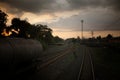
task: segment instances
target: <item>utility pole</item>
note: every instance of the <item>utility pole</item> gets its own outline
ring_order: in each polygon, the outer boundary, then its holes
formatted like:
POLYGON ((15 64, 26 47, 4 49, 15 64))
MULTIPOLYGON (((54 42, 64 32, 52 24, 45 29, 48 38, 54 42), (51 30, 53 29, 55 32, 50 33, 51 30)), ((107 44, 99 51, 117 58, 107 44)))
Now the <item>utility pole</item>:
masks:
POLYGON ((92 39, 94 36, 94 32, 92 30, 91 33, 92 39))
POLYGON ((81 38, 83 41, 83 24, 84 20, 81 20, 81 38))

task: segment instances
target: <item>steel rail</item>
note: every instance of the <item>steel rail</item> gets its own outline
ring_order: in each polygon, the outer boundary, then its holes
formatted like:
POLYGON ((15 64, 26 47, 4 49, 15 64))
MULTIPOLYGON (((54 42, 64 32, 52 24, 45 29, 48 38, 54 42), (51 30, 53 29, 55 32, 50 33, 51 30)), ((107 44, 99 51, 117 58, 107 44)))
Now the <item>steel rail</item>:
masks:
POLYGON ((95 80, 95 74, 93 64, 92 58, 90 52, 89 55, 90 59, 92 70, 93 80, 95 80))
POLYGON ((84 60, 85 56, 85 54, 83 54, 82 61, 80 68, 80 70, 78 74, 77 80, 79 80, 80 79, 83 67, 84 60))
MULTIPOLYGON (((83 57, 82 61, 79 72, 77 79, 78 80, 83 80, 80 78, 84 76, 82 76, 83 72, 85 73, 83 68, 84 68, 86 63, 85 62, 86 58, 87 59, 90 59, 86 61, 90 61, 88 62, 91 70, 88 71, 92 71, 91 74, 92 72, 91 78, 93 78, 88 80, 95 80, 94 68, 93 65, 92 58, 90 54, 90 49, 86 48, 88 47, 83 47, 83 57), (88 57, 89 58, 87 58, 87 57, 88 57)), ((87 66, 88 66, 88 65, 87 64, 87 66)), ((85 80, 85 79, 84 78, 84 80, 85 80)))
POLYGON ((58 60, 62 57, 64 56, 73 50, 73 47, 69 48, 67 50, 65 49, 63 53, 63 49, 61 53, 60 51, 59 54, 53 56, 43 61, 43 62, 39 67, 38 69, 41 69, 46 67, 58 60))

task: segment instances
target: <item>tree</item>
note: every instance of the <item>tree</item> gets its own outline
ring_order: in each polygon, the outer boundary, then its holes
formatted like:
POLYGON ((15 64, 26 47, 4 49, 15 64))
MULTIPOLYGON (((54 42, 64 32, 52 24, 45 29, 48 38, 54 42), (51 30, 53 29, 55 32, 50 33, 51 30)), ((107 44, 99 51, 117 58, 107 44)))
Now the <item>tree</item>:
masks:
POLYGON ((48 28, 48 26, 46 25, 36 24, 38 25, 34 25, 30 28, 33 30, 30 30, 30 33, 31 37, 45 41, 46 43, 54 41, 52 40, 53 38, 52 33, 52 29, 48 28), (31 32, 32 32, 32 33, 31 34, 31 32))
POLYGON ((102 39, 101 36, 97 36, 96 38, 97 40, 101 40, 102 39))
POLYGON ((54 41, 53 40, 52 31, 53 30, 47 27, 49 26, 45 25, 38 24, 36 25, 32 25, 28 22, 25 20, 20 20, 20 18, 13 18, 12 21, 12 25, 10 26, 11 28, 11 32, 13 28, 14 30, 18 31, 19 29, 19 33, 17 37, 16 35, 17 34, 14 34, 10 35, 14 37, 15 36, 16 37, 28 38, 28 37, 33 39, 42 40, 46 42, 47 43, 54 41))
POLYGON ((0 37, 2 37, 2 34, 1 33, 2 33, 6 26, 7 18, 7 14, 5 13, 1 10, 0 9, 0 37))
MULTIPOLYGON (((19 35, 18 33, 17 37, 27 38, 28 36, 28 30, 31 25, 30 23, 25 20, 20 20, 20 18, 13 18, 12 21, 12 25, 10 26, 12 30, 13 28, 14 30, 19 32, 19 35)), ((16 35, 17 34, 12 34, 13 37, 16 37, 16 35)), ((14 32, 13 31, 13 33, 14 33, 14 32)))
POLYGON ((105 37, 108 39, 112 39, 114 37, 110 34, 109 34, 105 37))
MULTIPOLYGON (((42 41, 46 43, 51 43, 55 42, 55 39, 52 34, 52 29, 50 28, 46 25, 36 24, 38 25, 31 25, 28 21, 24 20, 22 20, 19 18, 13 18, 11 22, 11 25, 8 27, 6 27, 7 18, 7 14, 3 12, 0 10, 0 36, 2 36, 2 33, 4 37, 6 35, 12 37, 29 38, 28 37, 32 39, 36 39, 40 41, 42 41), (3 33, 4 31, 4 35, 3 33)), ((59 36, 58 38, 57 36, 56 41, 57 39, 60 40, 59 36)))
POLYGON ((58 36, 55 36, 54 39, 55 42, 59 42, 64 40, 58 36))

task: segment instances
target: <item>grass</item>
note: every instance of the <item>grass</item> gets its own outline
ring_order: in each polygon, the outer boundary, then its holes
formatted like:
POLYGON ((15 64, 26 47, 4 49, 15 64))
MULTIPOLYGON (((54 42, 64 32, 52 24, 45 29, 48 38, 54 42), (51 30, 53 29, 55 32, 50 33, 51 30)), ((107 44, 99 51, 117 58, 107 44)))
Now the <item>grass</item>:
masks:
POLYGON ((120 49, 118 48, 105 48, 101 47, 97 48, 93 47, 92 50, 93 51, 92 54, 93 61, 95 70, 96 78, 97 76, 98 80, 120 80, 119 76, 120 68, 120 49))

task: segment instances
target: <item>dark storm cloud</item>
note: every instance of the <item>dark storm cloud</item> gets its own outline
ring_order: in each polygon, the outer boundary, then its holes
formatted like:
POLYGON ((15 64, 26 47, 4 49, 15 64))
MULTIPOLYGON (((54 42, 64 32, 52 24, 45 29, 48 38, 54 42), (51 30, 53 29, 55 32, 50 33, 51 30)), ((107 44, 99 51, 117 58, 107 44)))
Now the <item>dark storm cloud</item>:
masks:
MULTIPOLYGON (((52 14, 53 16, 55 11, 56 12, 60 13, 64 11, 68 12, 64 15, 69 14, 70 14, 69 12, 76 11, 81 10, 81 12, 77 15, 79 16, 75 16, 73 15, 75 14, 71 14, 69 17, 65 18, 64 19, 62 15, 60 19, 56 22, 52 22, 51 26, 58 26, 62 28, 64 27, 80 29, 81 28, 77 28, 80 26, 80 22, 81 18, 86 19, 87 22, 89 22, 89 25, 87 25, 86 30, 91 29, 92 26, 93 28, 94 29, 103 29, 119 29, 120 31, 120 22, 117 21, 115 21, 119 23, 113 24, 116 26, 110 26, 106 24, 112 24, 112 22, 113 22, 119 18, 120 18, 120 0, 0 0, 0 3, 4 3, 8 5, 10 7, 7 7, 7 12, 10 13, 15 14, 19 16, 24 15, 21 13, 28 12, 35 13, 45 13, 45 12, 51 15, 50 13, 54 13, 52 14), (84 14, 86 15, 82 15, 82 13, 84 14), (90 14, 85 14, 88 13, 90 14), (82 11, 83 9, 83 13, 82 11), (74 16, 70 16, 72 15, 74 16), (91 26, 89 26, 90 24, 91 26), (99 9, 101 10, 98 10, 99 9), (97 10, 99 11, 96 11, 97 10), (95 25, 92 25, 93 24, 95 25), (99 24, 101 25, 98 25, 99 24)), ((60 16, 55 15, 57 19, 60 16)), ((39 17, 40 14, 37 16, 39 17)), ((1 4, 0 6, 1 8, 1 4)))
POLYGON ((82 9, 86 8, 90 8, 88 7, 92 8, 101 7, 105 8, 109 8, 116 11, 120 11, 120 0, 67 0, 71 7, 71 9, 79 9, 84 8, 82 9))
POLYGON ((114 14, 108 11, 104 10, 100 10, 95 11, 90 11, 83 13, 83 16, 80 12, 78 15, 74 15, 70 17, 64 19, 62 18, 59 19, 59 21, 49 24, 52 28, 52 26, 58 26, 55 28, 65 29, 63 28, 68 29, 70 29, 74 31, 80 31, 81 29, 81 21, 83 18, 84 22, 84 31, 97 30, 120 30, 120 18, 114 14))
MULTIPOLYGON (((90 7, 90 8, 92 7, 96 8, 97 7, 103 7, 107 8, 105 7, 118 11, 120 11, 120 0, 67 0, 65 1, 69 4, 66 4, 62 5, 58 3, 60 1, 54 0, 0 0, 0 3, 5 3, 14 9, 14 8, 18 10, 11 10, 13 9, 9 10, 13 13, 19 12, 21 11, 25 11, 34 13, 45 12, 43 11, 50 12, 62 11, 69 10, 84 9, 90 7), (66 8, 65 6, 68 5, 70 6, 66 8)), ((65 0, 64 0, 60 0, 63 1, 64 4, 65 0)))
POLYGON ((78 8, 76 9, 80 8, 84 8, 89 7, 97 6, 101 5, 101 1, 99 0, 100 1, 96 0, 67 0, 71 7, 71 8, 75 9, 78 8))
POLYGON ((109 0, 111 1, 108 0, 108 1, 107 5, 114 9, 114 10, 119 11, 120 11, 120 0, 109 0))
MULTIPOLYGON (((50 10, 48 9, 52 6, 50 5, 55 1, 53 0, 0 0, 0 3, 5 3, 11 7, 12 8, 14 9, 18 9, 16 10, 10 11, 13 13, 17 12, 18 11, 24 11, 36 13, 41 11, 42 10, 50 10)), ((13 9, 11 9, 11 10, 12 10, 13 9)))

